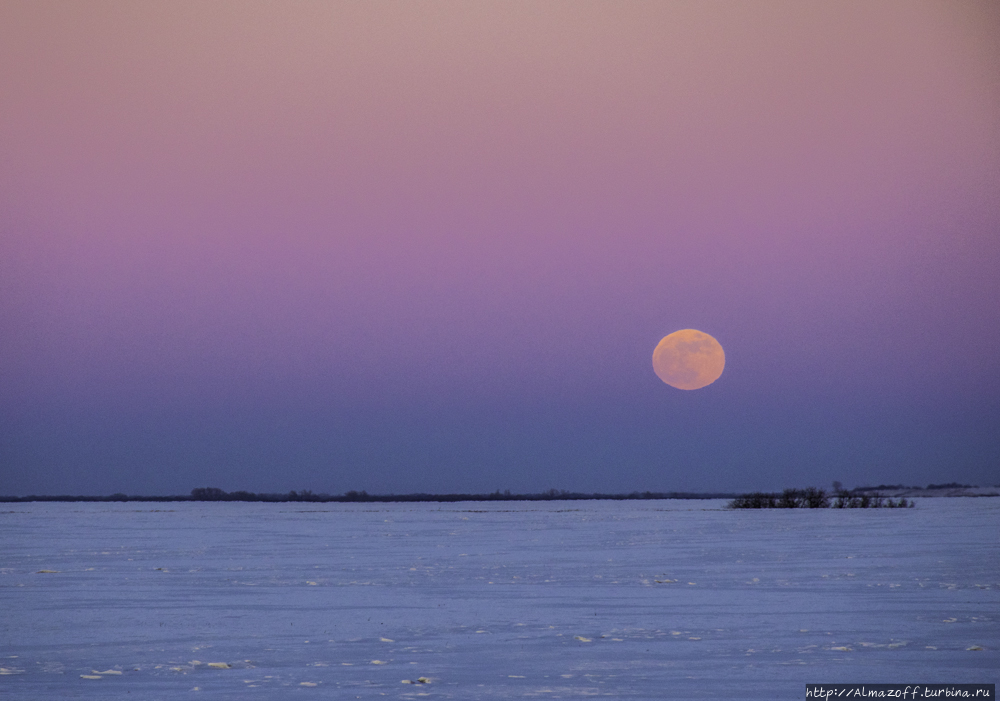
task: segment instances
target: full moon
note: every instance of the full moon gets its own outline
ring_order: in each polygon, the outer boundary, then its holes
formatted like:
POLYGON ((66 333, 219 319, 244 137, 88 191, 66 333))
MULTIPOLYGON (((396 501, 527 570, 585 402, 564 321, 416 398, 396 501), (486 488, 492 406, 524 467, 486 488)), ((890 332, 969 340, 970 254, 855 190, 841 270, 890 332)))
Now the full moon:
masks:
POLYGON ((694 329, 683 329, 667 335, 657 344, 652 357, 654 371, 663 382, 676 388, 686 390, 700 389, 712 383, 721 376, 725 363, 725 354, 720 343, 710 335, 694 329))

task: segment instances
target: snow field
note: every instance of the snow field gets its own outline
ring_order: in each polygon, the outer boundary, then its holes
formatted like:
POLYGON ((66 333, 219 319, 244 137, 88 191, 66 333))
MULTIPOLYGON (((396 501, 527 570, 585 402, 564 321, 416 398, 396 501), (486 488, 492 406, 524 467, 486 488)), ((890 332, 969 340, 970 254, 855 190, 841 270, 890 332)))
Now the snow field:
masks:
POLYGON ((1000 499, 919 499, 916 509, 728 511, 722 501, 549 502, 430 504, 253 504, 233 503, 11 504, 0 513, 0 691, 5 698, 159 699, 202 695, 222 699, 346 698, 575 698, 601 696, 642 699, 802 698, 806 682, 995 682, 1000 644, 1000 499))

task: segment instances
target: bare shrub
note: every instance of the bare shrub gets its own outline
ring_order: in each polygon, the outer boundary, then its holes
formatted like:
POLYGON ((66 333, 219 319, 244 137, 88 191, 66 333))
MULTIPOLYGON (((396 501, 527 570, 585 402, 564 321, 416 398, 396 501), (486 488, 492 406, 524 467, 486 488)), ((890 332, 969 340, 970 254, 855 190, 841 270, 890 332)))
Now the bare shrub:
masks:
POLYGON ((823 489, 809 487, 802 491, 802 496, 803 506, 810 508, 828 508, 831 501, 823 489))
POLYGON ((776 496, 772 494, 760 492, 754 492, 734 498, 727 506, 727 508, 734 509, 750 509, 775 508, 776 504, 776 496))
POLYGON ((803 503, 802 494, 799 490, 793 489, 785 489, 780 496, 778 503, 778 508, 798 508, 803 503))

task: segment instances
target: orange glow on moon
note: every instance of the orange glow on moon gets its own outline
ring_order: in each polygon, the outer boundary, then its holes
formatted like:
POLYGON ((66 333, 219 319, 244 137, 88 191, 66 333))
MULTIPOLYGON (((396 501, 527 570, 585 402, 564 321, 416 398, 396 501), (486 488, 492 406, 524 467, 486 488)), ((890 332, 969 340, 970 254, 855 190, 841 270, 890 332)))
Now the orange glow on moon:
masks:
POLYGON ((653 353, 653 368, 658 377, 667 384, 679 389, 692 390, 704 387, 712 383, 720 377, 725 365, 725 354, 721 345, 715 338, 708 334, 694 329, 683 329, 665 336, 657 345, 653 353))

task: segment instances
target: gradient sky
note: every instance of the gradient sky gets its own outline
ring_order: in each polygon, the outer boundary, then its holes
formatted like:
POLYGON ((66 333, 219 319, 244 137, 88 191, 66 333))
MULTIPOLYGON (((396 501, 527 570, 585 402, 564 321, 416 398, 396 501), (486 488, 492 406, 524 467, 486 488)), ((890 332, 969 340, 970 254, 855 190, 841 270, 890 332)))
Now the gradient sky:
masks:
POLYGON ((927 482, 1000 483, 1000 17, 994 2, 586 2, 181 2, 0 2, 0 494, 172 494, 203 486, 260 491, 370 492, 720 490, 927 482), (705 389, 687 392, 664 385, 651 370, 651 351, 663 335, 691 327, 713 334, 727 351, 724 376, 705 389))

